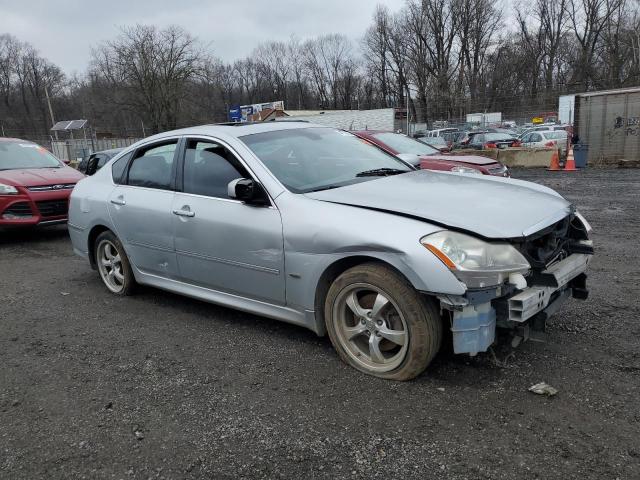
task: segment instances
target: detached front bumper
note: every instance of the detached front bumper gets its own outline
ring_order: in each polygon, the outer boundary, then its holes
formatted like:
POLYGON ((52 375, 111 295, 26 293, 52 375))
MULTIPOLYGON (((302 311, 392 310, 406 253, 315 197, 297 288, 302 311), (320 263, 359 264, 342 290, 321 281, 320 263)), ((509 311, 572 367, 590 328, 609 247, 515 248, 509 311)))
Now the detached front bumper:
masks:
POLYGON ((514 322, 522 323, 555 303, 561 297, 563 292, 575 286, 581 290, 580 298, 586 298, 586 286, 569 285, 572 280, 577 278, 585 272, 591 256, 586 254, 573 254, 542 273, 540 282, 546 283, 546 286, 530 286, 507 300, 508 314, 507 320, 514 322))
POLYGON ((559 310, 563 302, 571 296, 581 299, 586 299, 588 294, 586 287, 586 271, 591 255, 575 253, 534 276, 527 287, 518 291, 511 285, 504 285, 479 292, 468 292, 464 297, 440 296, 441 306, 451 311, 454 352, 473 355, 487 350, 495 340, 495 327, 514 328, 525 325, 537 319, 545 320, 559 310))

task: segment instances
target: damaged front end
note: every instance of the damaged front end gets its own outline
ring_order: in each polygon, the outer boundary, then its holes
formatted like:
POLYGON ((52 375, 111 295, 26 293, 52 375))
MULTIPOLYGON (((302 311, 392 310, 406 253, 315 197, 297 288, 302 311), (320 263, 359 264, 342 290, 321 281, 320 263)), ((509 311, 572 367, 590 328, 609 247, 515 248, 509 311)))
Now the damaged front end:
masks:
MULTIPOLYGON (((499 284, 490 285, 478 283, 468 287, 464 295, 438 295, 443 312, 450 318, 454 352, 473 355, 487 350, 495 341, 497 327, 512 330, 515 336, 526 339, 538 331, 544 331, 546 320, 558 310, 565 300, 571 297, 585 300, 589 294, 586 285, 586 269, 593 253, 593 246, 589 238, 590 226, 580 214, 572 214, 534 234, 508 243, 524 257, 529 265, 526 271, 508 265, 494 269, 488 281, 500 280, 499 284)), ((452 270, 460 279, 465 277, 454 269, 460 265, 454 264, 452 270)), ((442 250, 446 251, 446 246, 441 245, 442 250)), ((484 278, 480 275, 473 278, 484 278)))

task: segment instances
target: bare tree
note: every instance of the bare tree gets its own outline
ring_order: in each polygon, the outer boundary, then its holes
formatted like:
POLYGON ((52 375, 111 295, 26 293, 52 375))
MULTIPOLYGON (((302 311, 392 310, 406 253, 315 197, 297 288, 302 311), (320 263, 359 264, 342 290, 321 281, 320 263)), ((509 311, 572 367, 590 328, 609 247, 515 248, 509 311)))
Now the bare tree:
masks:
POLYGON ((458 71, 458 96, 464 97, 466 83, 469 93, 469 99, 472 105, 479 99, 481 87, 480 83, 483 70, 486 66, 486 57, 502 19, 501 12, 496 9, 495 3, 491 0, 460 0, 456 6, 456 12, 459 18, 459 53, 460 57, 458 71))
POLYGON ((601 44, 601 40, 609 22, 611 22, 624 0, 569 0, 569 16, 578 45, 577 57, 574 63, 572 83, 578 85, 585 91, 592 85, 596 83, 597 76, 595 62, 601 44))
POLYGON ((6 107, 10 107, 10 102, 12 86, 15 76, 15 72, 19 61, 20 53, 24 46, 13 36, 3 33, 0 37, 0 94, 6 107))
POLYGON ((160 30, 153 26, 138 25, 130 28, 123 28, 120 36, 115 40, 108 42, 93 50, 92 55, 92 72, 104 79, 109 86, 119 93, 113 100, 118 104, 144 113, 154 132, 176 127, 181 103, 187 91, 188 84, 201 72, 204 55, 196 41, 191 35, 179 27, 173 26, 160 30))
MULTIPOLYGON (((340 99, 340 94, 339 90, 341 81, 347 76, 352 75, 355 62, 351 49, 351 43, 346 36, 334 34, 328 34, 306 42, 304 48, 305 65, 307 69, 307 73, 315 87, 322 103, 325 108, 329 106, 337 109, 340 99)), ((343 92, 343 96, 352 94, 349 86, 349 92, 343 92)))

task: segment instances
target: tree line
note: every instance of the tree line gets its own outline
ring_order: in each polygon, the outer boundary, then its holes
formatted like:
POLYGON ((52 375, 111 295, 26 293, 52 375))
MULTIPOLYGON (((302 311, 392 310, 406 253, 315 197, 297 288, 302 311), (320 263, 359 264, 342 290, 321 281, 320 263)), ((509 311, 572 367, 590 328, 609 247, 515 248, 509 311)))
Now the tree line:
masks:
POLYGON ((220 61, 202 42, 177 25, 164 28, 146 25, 123 27, 118 37, 93 47, 86 73, 69 77, 28 44, 8 34, 0 34, 0 126, 6 135, 48 135, 51 122, 47 96, 58 119, 88 118, 94 128, 117 135, 148 134, 187 125, 224 121, 231 105, 283 100, 287 109, 364 109, 409 106, 411 118, 417 122, 463 118, 467 112, 498 111, 514 118, 557 108, 558 94, 640 85, 640 0, 518 0, 515 4, 490 0, 408 0, 398 12, 379 5, 363 38, 356 42, 341 34, 328 34, 304 40, 294 37, 287 41, 269 41, 258 46, 248 57, 231 62, 220 61))

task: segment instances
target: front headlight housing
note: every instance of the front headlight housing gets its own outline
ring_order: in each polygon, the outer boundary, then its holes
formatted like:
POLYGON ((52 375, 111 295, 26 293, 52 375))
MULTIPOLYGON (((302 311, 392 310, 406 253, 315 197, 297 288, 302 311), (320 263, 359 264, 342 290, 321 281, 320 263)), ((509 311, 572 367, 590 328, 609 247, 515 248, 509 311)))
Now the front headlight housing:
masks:
POLYGON ((450 171, 455 173, 474 174, 478 174, 482 175, 482 172, 476 169, 468 167, 460 166, 455 166, 450 169, 450 171))
POLYGON ((0 195, 13 195, 18 194, 18 190, 13 186, 0 183, 0 195))
POLYGON ((513 246, 505 242, 490 243, 462 233, 444 230, 421 238, 420 243, 442 261, 452 272, 455 276, 469 288, 481 288, 499 285, 509 278, 510 274, 516 273, 525 274, 530 270, 530 265, 523 255, 513 246))
POLYGON ((593 231, 593 230, 590 224, 582 214, 578 211, 577 212, 576 210, 575 215, 583 225, 587 235, 590 235, 593 231))

